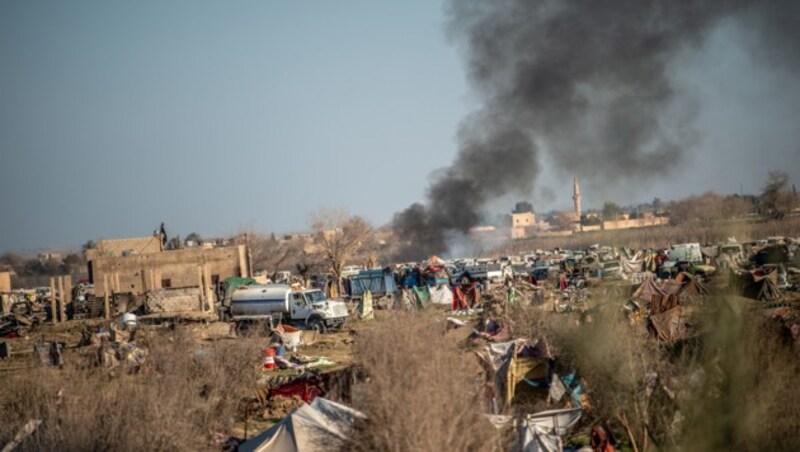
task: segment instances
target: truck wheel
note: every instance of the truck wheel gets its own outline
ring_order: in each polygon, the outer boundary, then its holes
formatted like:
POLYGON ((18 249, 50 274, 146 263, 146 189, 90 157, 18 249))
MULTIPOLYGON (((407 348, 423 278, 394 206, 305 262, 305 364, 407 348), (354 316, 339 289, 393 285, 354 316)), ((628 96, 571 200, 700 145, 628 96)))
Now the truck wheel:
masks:
POLYGON ((307 323, 310 329, 319 331, 322 334, 326 333, 327 329, 323 320, 319 317, 314 316, 309 319, 307 323))

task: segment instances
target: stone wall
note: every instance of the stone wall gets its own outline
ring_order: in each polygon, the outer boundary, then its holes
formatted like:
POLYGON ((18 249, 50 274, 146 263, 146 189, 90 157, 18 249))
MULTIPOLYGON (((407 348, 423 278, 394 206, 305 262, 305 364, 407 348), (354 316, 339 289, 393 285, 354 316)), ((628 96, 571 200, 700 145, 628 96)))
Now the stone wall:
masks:
POLYGON ((177 288, 198 287, 202 285, 205 277, 208 287, 213 288, 214 283, 232 276, 243 277, 249 276, 247 256, 245 245, 210 249, 196 248, 115 257, 111 256, 96 257, 89 262, 90 275, 95 287, 95 294, 102 297, 107 283, 109 292, 145 293, 151 290, 166 288, 177 288))

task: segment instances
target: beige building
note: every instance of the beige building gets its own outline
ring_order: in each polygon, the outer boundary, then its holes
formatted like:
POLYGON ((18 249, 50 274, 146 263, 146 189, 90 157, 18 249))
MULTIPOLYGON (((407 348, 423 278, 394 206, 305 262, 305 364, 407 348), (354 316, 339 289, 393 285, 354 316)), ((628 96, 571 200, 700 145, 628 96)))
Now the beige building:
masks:
POLYGON ((154 237, 153 241, 141 239, 128 239, 108 241, 101 241, 94 253, 87 253, 89 277, 95 286, 95 294, 100 295, 108 288, 109 292, 134 293, 144 293, 151 290, 166 288, 181 288, 202 286, 204 281, 210 288, 225 279, 232 276, 243 277, 249 276, 249 263, 246 247, 242 245, 209 249, 205 248, 192 248, 164 251, 159 237, 154 237))
POLYGON ((96 257, 114 257, 127 256, 139 254, 157 253, 163 251, 162 240, 160 235, 153 235, 153 236, 130 238, 114 239, 99 239, 94 248, 86 251, 86 256, 87 260, 91 260, 96 257))
POLYGON ((603 221, 602 228, 604 230, 612 230, 636 228, 665 225, 669 223, 669 219, 666 217, 657 217, 647 213, 643 218, 630 219, 628 218, 616 220, 603 221))
POLYGON ((5 293, 9 293, 12 291, 11 282, 11 273, 7 271, 2 271, 0 274, 0 294, 5 293))
POLYGON ((530 228, 532 228, 536 225, 535 212, 515 212, 511 214, 511 238, 513 239, 524 238, 528 236, 530 228))

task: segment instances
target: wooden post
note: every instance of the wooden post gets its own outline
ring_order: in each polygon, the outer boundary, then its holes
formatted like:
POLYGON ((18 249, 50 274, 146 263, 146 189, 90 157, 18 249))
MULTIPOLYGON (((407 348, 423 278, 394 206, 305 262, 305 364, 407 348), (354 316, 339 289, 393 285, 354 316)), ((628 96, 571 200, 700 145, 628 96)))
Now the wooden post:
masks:
POLYGON ((63 315, 63 320, 67 320, 67 315, 66 310, 72 301, 72 280, 71 275, 65 275, 64 278, 65 292, 64 305, 62 308, 63 315))
POLYGON ((104 319, 109 320, 110 318, 109 292, 108 282, 108 278, 107 274, 103 274, 104 309, 104 319))
POLYGON ((208 264, 204 262, 203 267, 204 272, 203 274, 205 285, 205 294, 207 302, 208 302, 209 312, 214 312, 214 292, 212 286, 210 271, 208 264))
POLYGON ((51 314, 52 318, 51 320, 52 324, 57 324, 56 299, 56 286, 54 277, 50 277, 51 310, 51 314))
POLYGON ((198 266, 198 286, 200 293, 200 306, 199 310, 204 312, 205 298, 205 294, 203 276, 203 270, 202 266, 198 266))
POLYGON ((66 305, 65 282, 63 276, 58 276, 59 308, 59 322, 64 322, 66 319, 66 311, 65 307, 66 305))
POLYGON ((113 293, 118 293, 122 292, 121 289, 120 280, 120 276, 118 271, 114 271, 114 288, 113 293))
POLYGON ((156 281, 154 269, 149 269, 150 286, 153 290, 161 288, 157 282, 161 283, 159 282, 161 281, 156 281))

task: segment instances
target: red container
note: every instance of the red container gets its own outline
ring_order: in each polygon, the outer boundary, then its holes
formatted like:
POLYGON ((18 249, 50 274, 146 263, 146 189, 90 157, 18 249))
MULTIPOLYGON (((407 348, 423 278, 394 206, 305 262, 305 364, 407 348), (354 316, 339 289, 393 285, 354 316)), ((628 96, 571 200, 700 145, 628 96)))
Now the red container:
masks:
POLYGON ((271 347, 264 350, 264 369, 272 370, 276 368, 275 359, 275 355, 276 353, 274 348, 271 347))

